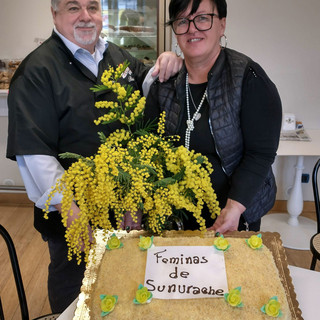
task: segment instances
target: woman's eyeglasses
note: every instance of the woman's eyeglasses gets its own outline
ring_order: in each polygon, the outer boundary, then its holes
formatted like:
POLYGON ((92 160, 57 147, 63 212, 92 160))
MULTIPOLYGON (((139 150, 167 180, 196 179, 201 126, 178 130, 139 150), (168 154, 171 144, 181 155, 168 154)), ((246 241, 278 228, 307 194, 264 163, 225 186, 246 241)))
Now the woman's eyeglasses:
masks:
POLYGON ((196 29, 200 31, 206 31, 212 28, 213 22, 213 17, 218 15, 214 13, 209 13, 211 14, 201 14, 196 16, 192 19, 183 18, 179 18, 173 21, 171 26, 173 30, 176 35, 180 35, 184 34, 188 32, 190 27, 190 23, 193 22, 196 29))

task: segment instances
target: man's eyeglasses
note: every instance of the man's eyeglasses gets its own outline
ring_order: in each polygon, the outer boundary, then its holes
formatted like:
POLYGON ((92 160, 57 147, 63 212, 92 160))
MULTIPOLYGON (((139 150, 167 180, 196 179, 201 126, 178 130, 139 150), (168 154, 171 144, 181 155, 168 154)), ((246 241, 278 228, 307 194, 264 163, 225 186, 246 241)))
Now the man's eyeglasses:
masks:
POLYGON ((201 14, 196 16, 192 19, 183 18, 179 18, 173 21, 172 24, 172 28, 174 32, 176 35, 180 35, 184 34, 188 32, 190 27, 190 23, 193 22, 196 29, 200 31, 206 31, 212 28, 213 22, 213 17, 218 15, 214 13, 209 13, 211 14, 201 14))

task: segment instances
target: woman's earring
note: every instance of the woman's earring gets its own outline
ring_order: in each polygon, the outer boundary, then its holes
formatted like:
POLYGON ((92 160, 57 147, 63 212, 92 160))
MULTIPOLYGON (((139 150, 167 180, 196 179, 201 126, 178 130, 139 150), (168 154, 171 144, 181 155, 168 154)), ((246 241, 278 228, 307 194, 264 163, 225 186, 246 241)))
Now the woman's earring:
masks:
POLYGON ((180 57, 182 54, 182 52, 177 42, 175 45, 175 53, 177 57, 180 57))
POLYGON ((227 41, 228 43, 227 38, 225 34, 220 38, 220 46, 223 50, 224 49, 227 47, 227 41), (224 38, 224 45, 222 39, 224 38))

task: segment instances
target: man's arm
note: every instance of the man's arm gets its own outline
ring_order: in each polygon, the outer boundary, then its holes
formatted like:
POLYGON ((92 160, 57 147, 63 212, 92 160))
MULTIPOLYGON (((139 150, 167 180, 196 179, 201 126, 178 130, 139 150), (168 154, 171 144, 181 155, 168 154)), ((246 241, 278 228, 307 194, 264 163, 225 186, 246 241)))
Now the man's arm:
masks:
POLYGON ((159 77, 159 81, 162 82, 166 81, 172 76, 176 74, 181 68, 183 63, 183 59, 177 56, 174 52, 168 51, 166 51, 159 55, 154 67, 154 71, 152 72, 152 76, 154 77, 158 76, 159 77))
MULTIPOLYGON (((55 184, 58 179, 62 177, 64 170, 60 164, 55 157, 46 155, 17 155, 16 157, 18 166, 23 180, 25 185, 28 196, 31 201, 34 202, 37 207, 44 209, 49 194, 55 184)), ((56 210, 55 205, 61 202, 62 198, 62 194, 55 194, 51 201, 50 211, 56 210)))
POLYGON ((142 85, 143 93, 144 96, 147 97, 151 85, 158 77, 160 82, 166 81, 171 77, 175 75, 181 68, 183 64, 183 59, 182 59, 172 52, 168 51, 161 54, 158 58, 154 66, 151 68, 146 76, 142 85))

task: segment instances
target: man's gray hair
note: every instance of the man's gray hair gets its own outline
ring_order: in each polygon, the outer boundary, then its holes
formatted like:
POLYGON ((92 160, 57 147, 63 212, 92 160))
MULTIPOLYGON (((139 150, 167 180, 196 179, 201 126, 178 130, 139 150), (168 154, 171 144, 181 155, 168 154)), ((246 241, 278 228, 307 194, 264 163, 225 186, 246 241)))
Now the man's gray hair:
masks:
POLYGON ((51 6, 55 12, 56 11, 58 10, 58 7, 60 0, 51 0, 51 6))

